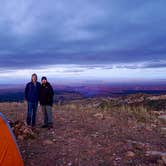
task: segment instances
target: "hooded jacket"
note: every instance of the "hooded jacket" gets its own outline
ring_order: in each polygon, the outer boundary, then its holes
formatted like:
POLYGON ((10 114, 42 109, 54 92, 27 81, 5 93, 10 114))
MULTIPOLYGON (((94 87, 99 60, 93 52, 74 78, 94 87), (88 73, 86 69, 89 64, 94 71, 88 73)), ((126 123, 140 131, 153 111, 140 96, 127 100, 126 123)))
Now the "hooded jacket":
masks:
POLYGON ((39 91, 39 100, 41 105, 47 105, 52 106, 53 104, 53 100, 54 92, 52 87, 49 82, 46 82, 46 84, 42 84, 39 91))

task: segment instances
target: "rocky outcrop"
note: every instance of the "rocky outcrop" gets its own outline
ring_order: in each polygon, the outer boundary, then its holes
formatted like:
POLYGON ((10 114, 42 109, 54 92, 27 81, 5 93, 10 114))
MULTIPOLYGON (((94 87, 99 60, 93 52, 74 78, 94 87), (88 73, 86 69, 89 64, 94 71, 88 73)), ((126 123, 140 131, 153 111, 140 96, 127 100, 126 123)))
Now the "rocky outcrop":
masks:
POLYGON ((154 161, 157 161, 161 163, 162 165, 166 165, 166 153, 158 151, 147 151, 146 154, 147 157, 154 161))
POLYGON ((23 141, 21 140, 28 139, 32 139, 36 138, 36 132, 34 132, 33 128, 28 126, 23 122, 19 121, 13 122, 10 121, 10 124, 15 135, 17 139, 23 141))
POLYGON ((160 133, 162 136, 166 137, 166 115, 160 115, 158 118, 160 122, 160 133))

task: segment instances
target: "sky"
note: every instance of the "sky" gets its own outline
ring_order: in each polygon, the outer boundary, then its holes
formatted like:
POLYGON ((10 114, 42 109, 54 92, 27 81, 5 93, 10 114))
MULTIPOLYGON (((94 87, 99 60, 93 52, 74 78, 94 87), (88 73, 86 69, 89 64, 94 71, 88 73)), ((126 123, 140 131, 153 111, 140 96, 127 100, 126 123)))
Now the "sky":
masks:
POLYGON ((55 0, 40 0, 36 1, 32 0, 0 0, 1 4, 0 9, 0 84, 9 83, 16 83, 29 81, 32 73, 37 73, 39 77, 46 75, 51 81, 60 80, 110 80, 114 81, 137 80, 161 80, 166 79, 166 12, 165 8, 166 4, 165 0, 112 0, 55 0))

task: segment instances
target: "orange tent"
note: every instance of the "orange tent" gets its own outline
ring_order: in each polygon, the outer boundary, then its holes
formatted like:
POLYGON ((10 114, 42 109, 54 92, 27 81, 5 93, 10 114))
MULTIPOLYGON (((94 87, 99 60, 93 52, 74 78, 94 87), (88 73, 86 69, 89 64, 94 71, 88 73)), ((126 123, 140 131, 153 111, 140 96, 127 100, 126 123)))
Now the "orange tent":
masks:
POLYGON ((0 113, 0 166, 23 166, 24 164, 20 153, 16 142, 15 137, 8 123, 8 122, 2 113, 0 113))

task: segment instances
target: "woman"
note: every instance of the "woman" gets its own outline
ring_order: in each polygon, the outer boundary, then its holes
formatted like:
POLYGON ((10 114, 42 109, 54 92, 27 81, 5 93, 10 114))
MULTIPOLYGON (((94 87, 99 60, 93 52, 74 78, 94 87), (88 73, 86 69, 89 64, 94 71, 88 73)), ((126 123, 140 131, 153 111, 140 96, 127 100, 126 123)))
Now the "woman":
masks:
POLYGON ((25 90, 25 100, 27 101, 28 105, 27 117, 26 121, 28 126, 32 125, 33 126, 37 125, 36 124, 36 114, 38 105, 39 95, 39 90, 41 85, 37 80, 37 75, 34 73, 31 78, 31 82, 27 83, 25 90))

